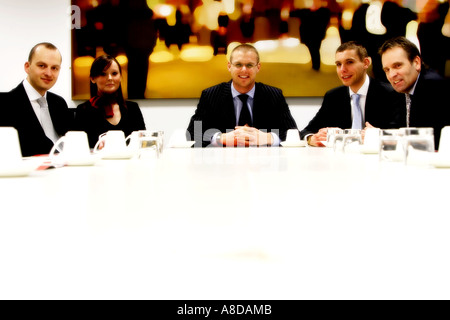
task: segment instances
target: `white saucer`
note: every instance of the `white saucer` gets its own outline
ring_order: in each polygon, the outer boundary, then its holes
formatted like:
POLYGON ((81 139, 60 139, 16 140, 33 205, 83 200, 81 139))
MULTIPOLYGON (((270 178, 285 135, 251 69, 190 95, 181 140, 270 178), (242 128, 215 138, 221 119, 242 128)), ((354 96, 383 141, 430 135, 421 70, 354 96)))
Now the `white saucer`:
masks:
POLYGON ((29 175, 31 172, 38 168, 39 164, 38 162, 34 161, 23 161, 13 165, 7 165, 3 167, 0 163, 0 177, 21 177, 29 175))
POLYGON ((280 142, 281 146, 286 147, 305 147, 307 144, 307 142, 303 140, 299 140, 301 141, 290 142, 286 141, 280 142))
POLYGON ((66 161, 65 162, 67 166, 89 166, 93 165, 99 160, 99 156, 97 155, 90 155, 90 156, 82 158, 68 160, 66 161))
POLYGON ((170 144, 171 149, 172 148, 188 148, 192 147, 192 145, 196 142, 194 141, 179 141, 181 142, 177 142, 170 144))
POLYGON ((379 149, 378 148, 368 147, 369 146, 362 145, 360 151, 362 152, 360 153, 367 154, 377 154, 379 153, 379 149))
POLYGON ((125 150, 120 152, 107 153, 101 152, 99 153, 101 158, 104 159, 129 159, 133 157, 136 153, 135 151, 129 150, 125 150))
POLYGON ((431 163, 434 167, 439 168, 450 168, 450 156, 448 155, 443 156, 438 153, 434 155, 431 161, 431 163))

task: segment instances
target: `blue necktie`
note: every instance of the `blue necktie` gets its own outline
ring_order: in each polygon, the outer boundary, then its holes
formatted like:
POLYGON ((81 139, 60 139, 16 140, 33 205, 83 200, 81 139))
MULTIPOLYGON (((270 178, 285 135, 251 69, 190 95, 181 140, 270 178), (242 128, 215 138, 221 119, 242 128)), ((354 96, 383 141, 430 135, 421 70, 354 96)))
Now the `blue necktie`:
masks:
POLYGON ((352 129, 363 129, 363 124, 362 113, 360 105, 360 95, 358 94, 353 94, 352 97, 353 104, 352 105, 353 116, 352 125, 352 129))

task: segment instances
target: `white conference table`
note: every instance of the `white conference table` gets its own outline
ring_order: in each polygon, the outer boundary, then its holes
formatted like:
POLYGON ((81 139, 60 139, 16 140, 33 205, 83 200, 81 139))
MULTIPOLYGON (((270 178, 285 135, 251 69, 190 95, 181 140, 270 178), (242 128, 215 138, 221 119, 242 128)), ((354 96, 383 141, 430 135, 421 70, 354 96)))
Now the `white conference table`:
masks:
POLYGON ((0 178, 0 299, 450 299, 450 220, 449 197, 450 169, 405 166, 399 163, 379 164, 377 155, 337 155, 327 148, 167 149, 158 160, 102 160, 94 166, 61 168, 35 172, 24 178, 0 178))

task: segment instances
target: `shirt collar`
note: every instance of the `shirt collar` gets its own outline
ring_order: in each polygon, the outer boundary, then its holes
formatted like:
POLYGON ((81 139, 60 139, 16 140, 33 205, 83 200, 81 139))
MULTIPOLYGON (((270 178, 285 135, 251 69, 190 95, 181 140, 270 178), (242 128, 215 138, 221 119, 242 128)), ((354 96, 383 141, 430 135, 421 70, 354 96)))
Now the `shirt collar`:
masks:
MULTIPOLYGON (((40 93, 36 91, 28 81, 26 78, 23 82, 23 85, 27 95, 30 101, 35 101, 40 98, 42 97, 40 93)), ((44 95, 45 98, 47 98, 47 91, 44 95)))
MULTIPOLYGON (((232 93, 232 97, 235 98, 241 94, 241 93, 237 91, 234 87, 234 85, 232 82, 231 89, 232 93)), ((246 93, 247 95, 253 99, 254 98, 255 90, 255 84, 252 89, 246 93)))
POLYGON ((369 76, 366 74, 364 83, 361 87, 357 92, 353 92, 349 86, 349 93, 351 97, 352 95, 353 94, 358 94, 362 96, 367 96, 370 80, 369 76))
POLYGON ((420 72, 415 82, 413 87, 412 88, 408 93, 411 95, 413 95, 417 84, 418 80, 420 76, 420 72))

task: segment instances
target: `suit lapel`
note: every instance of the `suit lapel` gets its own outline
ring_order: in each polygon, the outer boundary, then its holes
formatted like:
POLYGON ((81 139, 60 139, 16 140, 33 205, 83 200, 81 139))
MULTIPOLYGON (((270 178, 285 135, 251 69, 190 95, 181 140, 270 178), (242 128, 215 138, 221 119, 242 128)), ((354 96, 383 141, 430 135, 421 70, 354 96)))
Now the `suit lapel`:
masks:
POLYGON ((220 91, 222 92, 221 101, 220 106, 221 104, 220 111, 219 111, 222 115, 223 123, 227 130, 228 129, 234 129, 235 126, 237 122, 232 94, 231 89, 231 81, 224 84, 224 90, 220 91))

